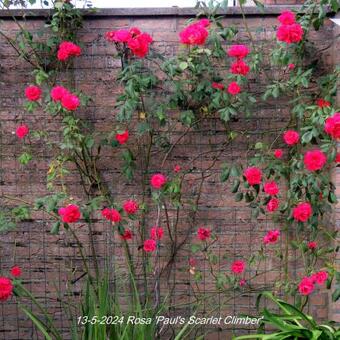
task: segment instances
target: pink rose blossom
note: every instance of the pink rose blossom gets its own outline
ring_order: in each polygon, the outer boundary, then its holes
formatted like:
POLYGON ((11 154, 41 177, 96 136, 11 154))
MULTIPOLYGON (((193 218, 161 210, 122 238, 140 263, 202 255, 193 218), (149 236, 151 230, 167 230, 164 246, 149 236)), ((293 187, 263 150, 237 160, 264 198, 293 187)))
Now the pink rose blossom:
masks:
POLYGON ((228 87, 227 90, 228 93, 232 95, 238 95, 236 94, 240 93, 241 89, 237 82, 231 82, 228 87))
POLYGON ((233 262, 231 266, 231 271, 235 274, 239 274, 243 273, 245 269, 245 265, 244 261, 238 260, 237 260, 233 262))
POLYGON ((16 130, 16 134, 18 138, 22 139, 27 135, 29 134, 29 129, 27 125, 25 124, 21 124, 23 125, 18 126, 16 130))
POLYGON ((33 85, 29 86, 25 89, 25 94, 26 98, 30 101, 36 101, 40 99, 41 97, 42 91, 40 88, 40 87, 33 85))
POLYGON ((63 41, 59 46, 59 48, 57 54, 57 58, 61 61, 66 61, 69 57, 74 56, 79 56, 81 53, 81 48, 77 45, 73 43, 68 41, 63 41))
POLYGON ((62 86, 57 86, 53 87, 50 93, 51 97, 54 101, 61 101, 64 96, 70 94, 68 90, 62 86))
POLYGON ((58 211, 58 213, 61 217, 63 222, 68 223, 72 223, 76 222, 80 219, 81 215, 80 210, 78 206, 73 204, 70 204, 65 207, 60 208, 58 211))
POLYGON ((307 151, 304 156, 304 164, 307 170, 311 171, 315 171, 319 170, 323 168, 327 161, 327 157, 326 156, 321 150, 318 149, 310 151, 307 151))
POLYGON ((314 289, 314 284, 312 279, 308 277, 304 277, 301 281, 298 286, 298 289, 301 295, 308 295, 312 293, 314 289))
POLYGON ((198 228, 197 235, 199 239, 203 241, 209 238, 210 238, 211 234, 211 230, 207 228, 198 228))
POLYGON ((328 273, 325 271, 320 271, 312 275, 312 277, 311 277, 314 283, 316 283, 320 285, 322 285, 327 281, 328 277, 328 273))
POLYGON ((278 159, 281 159, 283 155, 283 153, 282 149, 276 149, 274 152, 274 157, 278 159))
POLYGON ((150 233, 151 238, 155 240, 161 240, 163 236, 164 232, 162 227, 155 226, 151 228, 150 233))
POLYGON ((192 24, 188 26, 183 30, 179 33, 180 38, 180 42, 183 44, 190 45, 203 45, 208 37, 209 34, 205 26, 198 22, 192 24))
POLYGON ((285 143, 290 146, 297 144, 299 141, 300 137, 298 132, 294 130, 288 130, 284 132, 283 137, 285 143))
POLYGON ((144 251, 148 252, 152 252, 156 250, 156 245, 157 247, 156 241, 152 239, 148 239, 144 241, 144 246, 143 244, 144 251))
POLYGON ((262 176, 262 172, 259 168, 255 167, 250 167, 246 169, 245 170, 243 174, 247 181, 249 185, 253 185, 260 184, 261 182, 262 176))
POLYGON ((279 192, 279 188, 276 182, 274 181, 269 181, 271 182, 266 182, 264 185, 264 192, 268 194, 269 195, 273 196, 278 194, 279 192))
POLYGON ((123 145, 124 144, 128 141, 129 135, 129 134, 128 130, 126 130, 122 133, 117 133, 115 137, 119 144, 123 145))
POLYGON ((68 93, 64 95, 61 100, 61 104, 65 109, 69 111, 73 111, 77 109, 79 107, 80 103, 80 101, 78 97, 77 96, 70 93, 68 93))
POLYGON ((12 295, 13 287, 12 281, 9 278, 5 277, 0 277, 0 301, 5 301, 12 295))
POLYGON ((123 240, 128 240, 132 239, 133 235, 132 231, 129 229, 125 229, 123 234, 121 235, 120 235, 123 240))
POLYGON ((223 90, 224 89, 224 85, 221 83, 213 82, 212 84, 212 88, 220 90, 223 90))
POLYGON ((297 43, 301 41, 303 36, 303 30, 301 25, 297 23, 293 23, 295 24, 287 25, 281 25, 278 29, 277 33, 277 37, 278 41, 280 41, 284 42, 288 44, 295 43, 297 43))
POLYGON ((248 74, 250 69, 248 65, 242 60, 237 60, 231 64, 230 72, 233 74, 239 74, 244 76, 248 74))
POLYGON ((280 231, 278 230, 269 230, 265 236, 264 236, 263 240, 264 244, 275 244, 277 242, 278 238, 280 235, 280 231))
POLYGON ((244 58, 249 54, 249 50, 247 46, 243 45, 232 45, 228 50, 228 54, 230 57, 234 57, 240 59, 244 58))
POLYGON ((151 178, 151 186, 156 189, 160 189, 165 185, 167 181, 166 177, 162 174, 160 173, 156 173, 158 174, 154 174, 151 178))
POLYGON ((276 198, 272 198, 267 204, 267 211, 272 212, 276 211, 279 207, 279 200, 276 198))
POLYGON ((293 216, 296 221, 305 222, 309 219, 312 214, 312 208, 310 204, 311 203, 305 202, 301 202, 303 203, 299 203, 293 210, 293 216))
POLYGON ((14 277, 20 277, 22 273, 21 268, 18 266, 13 266, 11 269, 11 275, 14 277))
POLYGON ((314 241, 310 241, 312 242, 308 242, 307 247, 311 250, 315 250, 317 247, 317 243, 314 241))
POLYGON ((330 135, 333 139, 340 139, 340 112, 336 112, 334 115, 326 119, 324 129, 326 133, 330 135))
POLYGON ((134 214, 138 211, 139 207, 137 202, 133 200, 128 200, 124 202, 123 207, 124 211, 129 214, 134 214))
POLYGON ((285 11, 281 13, 281 14, 278 18, 281 24, 288 25, 294 24, 296 22, 295 19, 295 14, 293 12, 289 11, 285 11))
POLYGON ((120 222, 121 220, 121 214, 116 209, 112 208, 104 208, 101 212, 102 216, 106 219, 112 222, 120 222))

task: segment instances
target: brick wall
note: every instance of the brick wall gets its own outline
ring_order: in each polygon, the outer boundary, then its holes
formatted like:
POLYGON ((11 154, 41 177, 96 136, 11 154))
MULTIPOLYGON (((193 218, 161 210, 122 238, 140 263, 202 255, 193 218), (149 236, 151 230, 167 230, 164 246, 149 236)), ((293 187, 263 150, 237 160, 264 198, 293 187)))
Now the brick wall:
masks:
MULTIPOLYGON (((86 16, 84 27, 78 34, 84 45, 84 53, 74 63, 74 77, 77 87, 92 97, 93 101, 87 110, 79 110, 79 115, 94 124, 98 131, 107 131, 115 122, 115 99, 119 91, 115 80, 119 72, 119 62, 114 56, 114 48, 103 40, 104 33, 109 30, 133 26, 137 26, 151 34, 155 40, 154 47, 164 55, 172 56, 178 45, 178 33, 184 26, 187 19, 193 16, 194 10, 173 8, 172 9, 102 10, 96 14, 86 16)), ((250 131, 244 142, 231 145, 217 160, 209 172, 210 178, 204 184, 197 217, 197 226, 211 226, 217 233, 221 241, 215 249, 222 267, 225 260, 222 255, 228 254, 228 261, 247 255, 259 245, 265 231, 273 228, 273 222, 268 219, 253 220, 247 207, 233 201, 227 185, 221 185, 219 180, 221 165, 224 161, 244 161, 248 146, 263 138, 263 132, 275 128, 279 129, 285 125, 288 110, 285 100, 274 100, 263 106, 257 106, 251 118, 242 117, 235 123, 250 131)), ((1 138, 0 142, 1 158, 0 187, 1 193, 11 194, 26 200, 46 194, 46 174, 51 156, 43 144, 33 146, 36 156, 34 161, 27 167, 20 166, 15 158, 22 152, 22 145, 18 143, 13 133, 18 122, 22 119, 34 129, 45 129, 58 139, 60 122, 39 111, 30 116, 23 111, 24 89, 32 80, 30 65, 17 58, 12 48, 0 36, 0 108, 1 138)), ((68 339, 67 318, 62 313, 56 294, 56 287, 63 290, 65 280, 71 271, 80 271, 81 263, 72 239, 65 233, 55 236, 49 234, 50 226, 48 216, 39 213, 30 220, 21 223, 16 230, 0 236, 0 270, 6 272, 14 263, 23 267, 24 282, 40 300, 43 305, 48 306, 65 331, 65 339, 68 339)), ((210 119, 201 126, 199 131, 191 131, 174 150, 164 170, 170 172, 174 164, 185 162, 198 152, 209 151, 194 163, 197 168, 204 168, 213 163, 215 154, 225 132, 218 120, 210 119)), ((0 339, 37 339, 37 334, 12 302, 0 305, 0 339)), ((110 227, 99 220, 93 223, 95 244, 101 264, 106 260, 112 269, 112 276, 117 268, 124 267, 119 242, 112 234, 110 227)), ((268 45, 274 36, 278 9, 272 6, 262 14, 255 8, 246 9, 249 15, 248 24, 258 43, 265 47, 264 53, 268 55, 268 45)), ((193 279, 187 269, 188 251, 183 251, 180 255, 175 270, 170 279, 176 286, 175 303, 190 299, 192 292, 189 284, 193 279)), ((240 298, 236 296, 225 304, 222 298, 219 310, 222 314, 254 313, 256 293, 240 298)), ((310 312, 321 319, 339 318, 339 307, 329 308, 329 297, 326 291, 311 299, 310 312)), ((332 44, 334 33, 334 25, 329 20, 321 31, 312 33, 311 38, 320 49, 332 44)), ((108 152, 100 165, 106 179, 116 178, 120 168, 119 157, 108 152)), ((238 26, 237 42, 249 43, 238 8, 233 8, 225 18, 225 24, 238 26)), ((135 185, 117 181, 109 183, 110 190, 122 200, 139 192, 135 185)), ((336 45, 323 51, 322 59, 324 68, 328 68, 338 61, 337 49, 336 45)), ((43 24, 42 11, 35 11, 35 15, 26 17, 26 25, 32 30, 38 30, 43 24)), ((265 87, 265 80, 249 76, 250 89, 258 95, 265 87)), ((17 31, 16 24, 3 13, 2 28, 13 37, 17 31)), ((75 174, 68 179, 72 194, 76 197, 82 197, 79 179, 75 174)), ((198 176, 194 171, 185 191, 189 198, 198 190, 198 176)), ((257 285, 265 285, 280 273, 274 270, 264 275, 257 285)), ((213 289, 207 267, 202 290, 208 292, 213 289)), ((212 339, 231 337, 231 329, 220 331, 216 329, 212 339)), ((79 237, 89 248, 89 236, 87 231, 79 228, 79 237)), ((266 1, 272 4, 295 4, 299 1, 266 1)), ((268 260, 263 271, 273 268, 277 263, 268 260)), ((151 168, 158 169, 159 159, 155 156, 151 168)), ((79 292, 81 286, 80 281, 72 287, 73 292, 79 292)), ((185 213, 181 217, 183 229, 187 223, 185 213)), ((198 266, 204 266, 204 261, 198 257, 198 266)), ((298 267, 292 268, 292 275, 298 274, 298 267)), ((149 217, 150 224, 155 220, 152 212, 149 217)), ((189 313, 178 309, 177 313, 189 313)), ((195 242, 195 235, 189 241, 195 242)), ((182 132, 178 131, 172 138, 182 132)), ((249 270, 247 277, 252 276, 249 270)))

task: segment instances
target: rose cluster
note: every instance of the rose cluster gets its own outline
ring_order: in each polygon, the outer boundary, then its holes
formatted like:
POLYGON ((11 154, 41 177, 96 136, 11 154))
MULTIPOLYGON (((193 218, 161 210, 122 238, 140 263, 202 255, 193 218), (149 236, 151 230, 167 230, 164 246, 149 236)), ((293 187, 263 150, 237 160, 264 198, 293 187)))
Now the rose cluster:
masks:
POLYGON ((67 41, 63 41, 59 46, 57 53, 57 56, 58 60, 62 61, 66 61, 69 57, 74 56, 79 56, 81 53, 81 48, 77 45, 71 42, 67 41))
POLYGON ((210 21, 207 19, 201 19, 199 21, 189 25, 179 33, 180 41, 182 44, 191 45, 203 45, 208 37, 209 33, 207 29, 210 25, 210 21))
POLYGON ((80 105, 80 101, 78 97, 70 92, 65 88, 62 86, 56 86, 54 87, 53 87, 50 93, 52 100, 56 102, 60 102, 63 108, 67 110, 72 111, 76 110, 79 106, 80 105))
POLYGON ((106 32, 105 37, 108 41, 113 42, 118 44, 121 43, 128 47, 132 54, 140 58, 144 57, 148 54, 149 50, 149 46, 153 41, 152 37, 147 33, 141 32, 139 28, 133 27, 128 30, 123 29, 121 30, 106 32))
POLYGON ((231 64, 230 71, 232 74, 243 75, 243 76, 247 75, 250 69, 248 65, 245 63, 243 59, 249 54, 249 50, 247 46, 243 45, 232 45, 229 49, 228 51, 228 55, 237 59, 231 64))
POLYGON ((160 241, 163 237, 164 232, 162 227, 156 226, 155 226, 151 228, 150 233, 150 239, 145 240, 143 246, 144 251, 147 252, 152 252, 156 250, 157 246, 157 241, 160 241))
POLYGON ((288 44, 295 43, 297 43, 301 41, 303 36, 303 31, 302 26, 298 23, 296 21, 295 14, 290 11, 286 11, 282 13, 281 14, 278 18, 281 24, 277 31, 277 39, 288 44))
POLYGON ((301 295, 308 295, 312 293, 314 289, 314 284, 322 285, 324 284, 328 277, 328 273, 325 271, 320 271, 316 273, 315 273, 310 276, 307 276, 302 279, 298 286, 298 289, 301 295))
POLYGON ((336 140, 340 139, 340 112, 336 112, 333 116, 329 117, 326 119, 324 129, 326 133, 336 140))

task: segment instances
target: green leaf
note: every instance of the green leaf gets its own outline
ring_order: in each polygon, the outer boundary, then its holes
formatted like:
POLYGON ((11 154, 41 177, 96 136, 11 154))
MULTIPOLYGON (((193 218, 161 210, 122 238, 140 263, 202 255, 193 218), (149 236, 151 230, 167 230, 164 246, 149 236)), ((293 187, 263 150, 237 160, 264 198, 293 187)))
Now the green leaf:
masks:
POLYGON ((181 112, 180 117, 180 121, 185 125, 189 126, 194 122, 195 118, 195 117, 194 113, 190 110, 186 111, 181 112))
POLYGON ((240 180, 239 179, 235 179, 233 183, 233 185, 231 191, 232 193, 236 193, 238 191, 240 183, 240 180))
POLYGON ((32 157, 29 153, 25 152, 20 155, 18 161, 19 159, 20 164, 26 165, 28 164, 31 159, 32 161, 32 157))
POLYGON ((179 68, 183 71, 188 67, 188 63, 186 62, 182 62, 179 64, 179 68))
POLYGON ((51 229, 50 232, 52 235, 56 235, 59 234, 60 226, 61 226, 61 222, 59 221, 58 221, 53 224, 51 229))
POLYGON ((335 302, 339 300, 340 298, 340 287, 338 288, 336 288, 334 292, 332 294, 332 301, 335 302))

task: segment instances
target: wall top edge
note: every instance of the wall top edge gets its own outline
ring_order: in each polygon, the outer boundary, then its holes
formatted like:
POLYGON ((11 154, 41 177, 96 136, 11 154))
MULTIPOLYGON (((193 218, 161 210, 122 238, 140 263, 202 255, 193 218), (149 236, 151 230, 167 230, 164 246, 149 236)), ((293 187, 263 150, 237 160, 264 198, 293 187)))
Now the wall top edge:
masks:
MULTIPOLYGON (((192 8, 168 7, 170 8, 104 8, 98 9, 94 12, 86 9, 82 9, 83 15, 88 18, 95 17, 148 17, 171 16, 188 17, 197 15, 198 9, 192 8)), ((20 17, 31 18, 43 18, 48 16, 52 11, 48 9, 14 9, 12 10, 0 10, 0 18, 20 17)), ((293 5, 289 6, 281 5, 268 5, 262 10, 256 7, 245 7, 243 12, 247 15, 262 16, 268 15, 271 16, 276 15, 285 10, 293 9, 298 11, 301 5, 293 5)), ((231 7, 227 10, 219 11, 218 14, 228 16, 238 16, 242 15, 241 11, 239 7, 231 7)))

